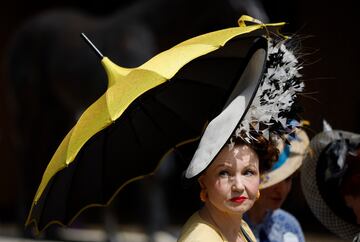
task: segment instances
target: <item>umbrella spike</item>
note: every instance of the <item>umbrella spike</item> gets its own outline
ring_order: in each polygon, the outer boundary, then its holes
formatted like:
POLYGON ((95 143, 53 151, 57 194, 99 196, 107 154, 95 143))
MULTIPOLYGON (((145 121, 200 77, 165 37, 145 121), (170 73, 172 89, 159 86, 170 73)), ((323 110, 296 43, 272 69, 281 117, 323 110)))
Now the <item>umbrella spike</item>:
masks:
POLYGON ((103 59, 104 56, 103 55, 97 48, 89 39, 84 33, 81 33, 81 35, 86 42, 95 52, 100 59, 103 59))

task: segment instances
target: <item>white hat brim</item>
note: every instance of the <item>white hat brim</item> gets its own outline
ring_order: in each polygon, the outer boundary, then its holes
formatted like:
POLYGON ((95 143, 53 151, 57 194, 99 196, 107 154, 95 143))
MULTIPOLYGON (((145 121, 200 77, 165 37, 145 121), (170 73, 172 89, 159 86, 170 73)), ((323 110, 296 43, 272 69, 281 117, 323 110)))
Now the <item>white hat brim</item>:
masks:
POLYGON ((198 147, 185 173, 185 177, 189 179, 194 177, 201 173, 205 169, 206 169, 228 140, 244 116, 254 97, 261 81, 267 54, 267 43, 265 40, 263 47, 254 51, 232 93, 223 111, 209 123, 201 139, 198 147))

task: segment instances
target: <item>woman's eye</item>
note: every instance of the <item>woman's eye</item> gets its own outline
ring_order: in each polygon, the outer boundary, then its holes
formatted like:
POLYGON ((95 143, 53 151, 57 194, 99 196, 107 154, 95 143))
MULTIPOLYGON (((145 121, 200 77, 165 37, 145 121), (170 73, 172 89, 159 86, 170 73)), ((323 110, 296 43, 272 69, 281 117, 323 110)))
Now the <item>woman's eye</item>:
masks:
POLYGON ((223 170, 219 172, 219 176, 224 177, 228 177, 230 175, 228 171, 224 170, 223 170))
POLYGON ((256 174, 257 173, 253 170, 250 169, 246 170, 244 172, 245 177, 246 176, 251 176, 256 174))

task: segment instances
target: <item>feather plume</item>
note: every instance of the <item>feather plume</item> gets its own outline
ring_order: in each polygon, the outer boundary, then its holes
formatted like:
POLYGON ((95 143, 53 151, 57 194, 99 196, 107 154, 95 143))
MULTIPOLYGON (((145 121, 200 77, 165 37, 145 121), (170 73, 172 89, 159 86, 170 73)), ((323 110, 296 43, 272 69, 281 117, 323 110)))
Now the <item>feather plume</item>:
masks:
POLYGON ((250 134, 255 131, 268 139, 274 135, 284 137, 294 131, 295 127, 300 126, 300 123, 291 116, 294 116, 292 108, 298 93, 303 91, 304 87, 304 83, 299 79, 303 76, 298 71, 303 68, 299 63, 293 52, 286 47, 284 41, 276 42, 269 39, 267 61, 264 75, 253 101, 249 109, 244 118, 235 132, 235 135, 243 138, 246 142, 250 143, 252 139, 256 139, 250 134))

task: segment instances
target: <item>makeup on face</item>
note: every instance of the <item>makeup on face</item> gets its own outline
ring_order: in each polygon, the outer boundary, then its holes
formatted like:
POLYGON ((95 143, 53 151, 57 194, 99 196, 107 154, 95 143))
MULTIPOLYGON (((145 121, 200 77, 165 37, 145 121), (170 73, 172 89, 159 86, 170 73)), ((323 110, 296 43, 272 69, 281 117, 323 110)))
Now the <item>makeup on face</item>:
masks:
POLYGON ((246 145, 237 145, 231 149, 224 147, 220 152, 213 162, 207 169, 200 179, 202 184, 204 185, 208 194, 208 199, 218 210, 238 213, 242 213, 248 210, 252 206, 255 201, 259 185, 259 162, 258 157, 254 150, 246 145))

